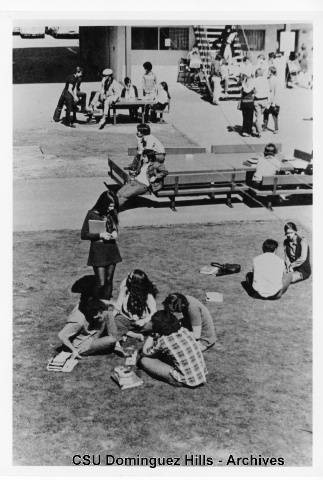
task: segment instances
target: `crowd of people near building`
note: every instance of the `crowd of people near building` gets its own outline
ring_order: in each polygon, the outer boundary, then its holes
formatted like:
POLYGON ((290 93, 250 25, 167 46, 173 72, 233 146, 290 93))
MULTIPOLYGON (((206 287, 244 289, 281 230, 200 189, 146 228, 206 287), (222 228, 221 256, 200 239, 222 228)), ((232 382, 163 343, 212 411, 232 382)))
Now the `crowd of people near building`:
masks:
POLYGON ((224 37, 232 40, 220 43, 220 47, 208 64, 204 66, 197 44, 194 45, 187 58, 187 69, 185 77, 185 82, 189 87, 194 83, 207 90, 211 101, 214 105, 218 105, 220 101, 229 98, 230 82, 233 78, 240 91, 240 98, 238 106, 242 113, 242 126, 241 135, 245 137, 253 135, 260 138, 263 131, 268 130, 268 122, 272 117, 273 128, 269 129, 275 134, 278 133, 279 127, 278 120, 280 109, 280 101, 282 86, 290 88, 296 85, 312 89, 313 76, 312 71, 312 50, 310 53, 305 44, 302 44, 299 53, 291 52, 286 63, 284 82, 280 75, 281 71, 280 62, 275 52, 270 52, 267 57, 261 53, 255 57, 248 51, 240 63, 234 61, 232 46, 237 32, 232 30, 224 37))
POLYGON ((74 128, 77 121, 76 112, 86 113, 89 122, 96 111, 101 110, 101 118, 99 122, 99 129, 103 129, 107 123, 110 116, 111 107, 119 102, 129 102, 129 118, 134 121, 138 120, 138 109, 142 104, 138 101, 142 99, 144 106, 144 122, 157 122, 157 112, 162 112, 170 108, 170 103, 171 97, 169 92, 168 85, 165 81, 158 82, 151 63, 147 61, 143 65, 144 73, 142 77, 141 91, 142 95, 139 98, 139 88, 132 84, 130 77, 125 77, 122 84, 115 79, 113 70, 109 68, 103 69, 101 77, 100 89, 92 93, 88 107, 86 104, 86 93, 81 91, 81 84, 83 76, 83 67, 77 66, 74 74, 68 76, 63 90, 53 116, 54 121, 58 122, 61 118, 62 109, 65 105, 66 109, 64 123, 66 126, 74 128))

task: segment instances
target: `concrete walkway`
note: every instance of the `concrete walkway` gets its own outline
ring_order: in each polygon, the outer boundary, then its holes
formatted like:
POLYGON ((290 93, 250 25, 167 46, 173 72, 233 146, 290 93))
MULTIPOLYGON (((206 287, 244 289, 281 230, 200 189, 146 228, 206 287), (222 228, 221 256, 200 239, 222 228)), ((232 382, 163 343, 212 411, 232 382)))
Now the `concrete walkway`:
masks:
MULTIPOLYGON (((62 229, 80 229, 86 210, 92 206, 100 192, 104 189, 103 183, 107 178, 99 176, 88 178, 43 178, 26 180, 16 179, 14 183, 14 231, 62 229)), ((121 226, 179 224, 229 221, 278 219, 277 221, 293 220, 304 225, 307 230, 312 228, 312 206, 276 207, 273 213, 262 207, 251 208, 241 202, 235 203, 234 209, 230 209, 220 200, 213 203, 196 197, 190 201, 179 202, 178 211, 174 213, 169 209, 168 202, 150 197, 143 201, 140 207, 120 213, 121 226), (155 202, 154 207, 150 209, 151 199, 155 202)), ((235 101, 224 101, 217 107, 202 100, 198 94, 176 83, 171 89, 173 108, 165 119, 192 141, 209 149, 212 144, 244 143, 238 133, 228 131, 228 124, 241 125, 241 113, 237 110, 235 101)), ((279 135, 273 136, 271 132, 266 132, 262 139, 250 139, 251 143, 265 143, 273 140, 283 142, 285 153, 290 153, 296 148, 308 151, 312 151, 312 122, 302 120, 312 116, 311 92, 303 89, 285 91, 280 122, 281 126, 279 135)), ((53 106, 61 90, 61 84, 43 84, 39 85, 14 85, 14 128, 47 129, 47 135, 51 135, 51 118, 53 106), (30 116, 31 110, 33 114, 32 120, 30 116)), ((85 90, 90 92, 95 84, 85 84, 85 90)), ((120 125, 115 132, 126 127, 120 125)), ((83 130, 87 126, 80 126, 83 130)))

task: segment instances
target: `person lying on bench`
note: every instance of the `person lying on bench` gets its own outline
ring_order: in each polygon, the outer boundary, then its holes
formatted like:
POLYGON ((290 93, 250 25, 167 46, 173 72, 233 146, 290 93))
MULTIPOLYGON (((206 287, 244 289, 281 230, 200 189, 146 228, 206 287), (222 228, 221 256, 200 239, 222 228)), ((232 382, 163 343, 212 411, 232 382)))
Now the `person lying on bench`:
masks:
POLYGON ((184 295, 180 293, 171 293, 166 298, 163 303, 165 311, 169 313, 182 315, 181 321, 183 326, 193 333, 194 338, 198 341, 202 351, 206 350, 214 345, 216 340, 216 335, 214 326, 214 322, 210 313, 206 306, 201 303, 198 299, 189 295, 184 295))
POLYGON ((266 239, 262 247, 263 253, 253 259, 253 273, 247 274, 247 283, 252 286, 253 291, 257 293, 261 298, 270 300, 279 299, 287 290, 292 280, 292 272, 286 272, 284 261, 276 255, 276 253, 278 246, 278 242, 272 239, 266 239))
POLYGON ((88 298, 84 301, 79 303, 70 314, 66 324, 58 334, 59 339, 62 341, 64 347, 71 351, 74 358, 82 358, 82 355, 89 355, 101 352, 113 352, 116 340, 109 328, 107 306, 100 300, 93 298, 88 298))
POLYGON ((151 376, 175 386, 182 387, 196 387, 205 383, 207 371, 202 352, 192 333, 182 326, 181 322, 173 315, 164 311, 158 311, 151 318, 153 334, 147 338, 143 348, 143 356, 139 362, 140 366, 151 376))
POLYGON ((288 272, 292 272, 292 284, 306 279, 311 275, 310 254, 310 251, 308 243, 305 238, 303 238, 298 234, 296 225, 292 222, 287 222, 284 227, 284 230, 286 238, 284 242, 285 264, 288 272))
POLYGON ((144 123, 137 126, 138 146, 136 151, 138 152, 130 166, 125 168, 129 170, 130 180, 118 190, 119 207, 122 207, 129 199, 148 192, 148 191, 155 192, 162 188, 163 179, 168 173, 164 165, 165 155, 165 149, 159 140, 150 133, 150 127, 144 123))
POLYGON ((256 170, 254 174, 252 179, 253 183, 257 186, 261 185, 264 176, 272 176, 276 174, 281 168, 281 159, 277 155, 278 151, 276 145, 272 143, 270 143, 265 146, 263 157, 260 157, 256 167, 256 170))

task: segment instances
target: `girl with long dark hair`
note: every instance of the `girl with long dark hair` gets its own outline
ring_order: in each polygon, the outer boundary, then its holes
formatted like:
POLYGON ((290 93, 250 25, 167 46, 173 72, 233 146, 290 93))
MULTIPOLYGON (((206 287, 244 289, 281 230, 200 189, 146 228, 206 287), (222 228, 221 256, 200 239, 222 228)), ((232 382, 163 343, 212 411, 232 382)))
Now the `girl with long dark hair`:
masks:
POLYGON ((117 243, 118 231, 118 199, 113 193, 108 190, 101 194, 94 206, 88 212, 84 221, 81 232, 81 240, 91 240, 89 255, 87 264, 93 268, 96 279, 94 294, 96 298, 110 300, 112 296, 113 286, 113 278, 116 264, 122 261, 117 243))
POLYGON ((151 324, 150 320, 152 315, 156 312, 156 297, 158 290, 148 277, 146 273, 139 269, 135 269, 121 282, 119 292, 118 298, 114 305, 114 311, 109 313, 110 320, 114 319, 118 333, 118 337, 120 338, 129 331, 135 331, 141 334, 145 334, 151 331, 151 324))

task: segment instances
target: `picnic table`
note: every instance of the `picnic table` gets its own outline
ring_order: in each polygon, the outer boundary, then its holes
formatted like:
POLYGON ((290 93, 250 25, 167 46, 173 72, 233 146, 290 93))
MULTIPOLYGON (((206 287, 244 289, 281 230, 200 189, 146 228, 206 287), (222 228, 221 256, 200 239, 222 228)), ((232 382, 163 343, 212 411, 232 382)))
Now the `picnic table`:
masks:
POLYGON ((117 117, 116 112, 117 110, 135 108, 141 109, 141 119, 142 123, 144 123, 144 119, 145 109, 148 105, 148 108, 156 102, 150 100, 150 101, 142 99, 132 100, 125 100, 121 99, 116 102, 117 103, 112 104, 111 108, 113 113, 113 124, 115 125, 117 122, 117 117))

